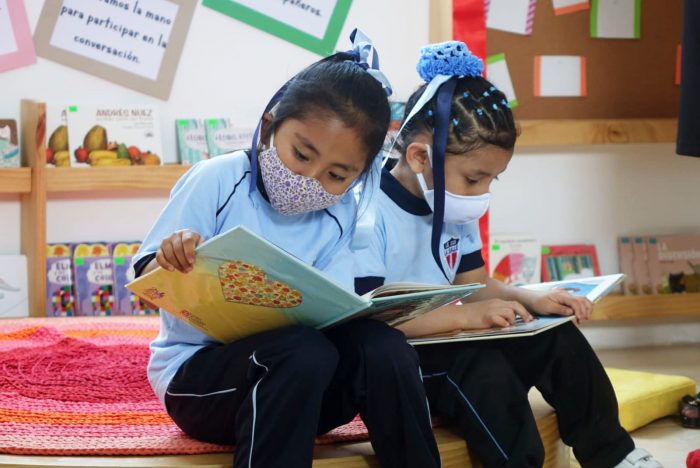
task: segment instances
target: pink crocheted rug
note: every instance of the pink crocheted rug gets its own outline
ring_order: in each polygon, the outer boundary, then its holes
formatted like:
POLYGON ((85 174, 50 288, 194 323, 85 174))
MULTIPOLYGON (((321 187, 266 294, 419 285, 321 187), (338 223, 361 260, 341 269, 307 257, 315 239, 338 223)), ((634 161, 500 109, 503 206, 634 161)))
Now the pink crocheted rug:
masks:
MULTIPOLYGON (((158 333, 158 317, 71 317, 63 318, 0 320, 0 453, 30 455, 143 455, 194 454, 232 451, 232 447, 200 442, 185 435, 170 419, 151 390, 146 377, 146 367, 149 355, 148 344, 158 333)), ((357 419, 318 438, 317 444, 367 440, 367 431, 361 420, 357 419)))

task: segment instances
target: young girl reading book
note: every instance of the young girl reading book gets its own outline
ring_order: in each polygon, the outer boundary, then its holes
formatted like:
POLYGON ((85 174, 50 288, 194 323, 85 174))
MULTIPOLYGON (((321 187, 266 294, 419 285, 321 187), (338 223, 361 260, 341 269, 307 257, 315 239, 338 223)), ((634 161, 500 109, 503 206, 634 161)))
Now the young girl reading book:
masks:
MULTIPOLYGON (((466 329, 500 327, 513 323, 517 316, 530 321, 533 314, 575 315, 579 321, 590 317, 592 303, 562 291, 539 293, 505 285, 488 278, 480 252, 481 244, 477 222, 488 209, 491 183, 505 170, 512 156, 517 134, 515 123, 504 94, 482 77, 483 63, 459 41, 424 47, 417 69, 426 83, 410 97, 398 142, 401 155, 395 168, 382 174, 381 191, 374 201, 374 232, 367 248, 356 252, 356 289, 359 294, 390 281, 416 281, 439 284, 486 283, 486 288, 459 304, 436 310, 399 326, 408 338, 466 329)), ((638 449, 618 421, 615 394, 606 373, 584 337, 573 323, 568 323, 534 337, 497 340, 477 344, 466 342, 417 346, 432 410, 457 424, 485 466, 538 467, 544 463, 544 452, 526 393, 535 385, 556 410, 561 438, 572 447, 583 467, 659 467, 649 454, 638 449)))
MULTIPOLYGON (((349 421, 359 412, 367 425, 374 450, 383 467, 438 467, 439 461, 415 351, 406 342, 402 333, 374 320, 356 320, 324 332, 299 325, 252 335, 228 344, 220 343, 163 310, 160 333, 152 344, 148 376, 154 390, 177 425, 188 435, 209 442, 236 445, 234 467, 311 467, 314 437, 349 421)), ((284 85, 267 106, 250 152, 236 152, 197 164, 174 186, 169 202, 146 237, 134 263, 138 275, 158 267, 187 274, 196 260, 195 247, 202 241, 240 224, 318 269, 341 284, 353 287, 348 247, 358 212, 351 188, 366 175, 382 145, 389 121, 388 83, 380 71, 367 63, 373 50, 368 39, 358 32, 352 34, 353 50, 331 56, 309 66, 284 85)))

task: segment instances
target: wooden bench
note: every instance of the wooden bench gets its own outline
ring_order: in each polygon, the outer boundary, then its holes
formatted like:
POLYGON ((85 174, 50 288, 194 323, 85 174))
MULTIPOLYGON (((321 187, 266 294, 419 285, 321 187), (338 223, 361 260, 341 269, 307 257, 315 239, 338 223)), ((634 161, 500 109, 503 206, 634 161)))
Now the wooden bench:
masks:
MULTIPOLYGON (((20 456, 0 455, 0 467, 69 467, 74 468, 101 467, 160 468, 171 467, 230 468, 232 460, 231 454, 207 454, 201 455, 157 456, 137 457, 82 457, 20 456)), ((564 445, 559 436, 556 418, 553 410, 545 403, 537 392, 533 391, 530 396, 539 431, 544 444, 546 456, 544 466, 548 468, 569 468, 570 449, 564 445)), ((369 442, 350 443, 316 446, 313 467, 354 468, 380 468, 369 442)), ((435 428, 435 433, 442 459, 442 467, 447 468, 461 468, 479 466, 473 460, 463 439, 447 428, 435 428)))

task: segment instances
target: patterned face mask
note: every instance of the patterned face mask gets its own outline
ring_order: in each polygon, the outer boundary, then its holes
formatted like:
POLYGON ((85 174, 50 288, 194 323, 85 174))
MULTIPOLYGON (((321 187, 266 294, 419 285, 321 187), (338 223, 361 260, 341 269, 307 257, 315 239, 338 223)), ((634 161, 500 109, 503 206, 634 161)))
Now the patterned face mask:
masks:
POLYGON ((336 195, 327 192, 317 179, 296 174, 286 167, 279 157, 275 148, 271 147, 259 153, 258 158, 262 178, 268 197, 273 208, 282 215, 290 216, 325 209, 339 202, 344 194, 336 195))

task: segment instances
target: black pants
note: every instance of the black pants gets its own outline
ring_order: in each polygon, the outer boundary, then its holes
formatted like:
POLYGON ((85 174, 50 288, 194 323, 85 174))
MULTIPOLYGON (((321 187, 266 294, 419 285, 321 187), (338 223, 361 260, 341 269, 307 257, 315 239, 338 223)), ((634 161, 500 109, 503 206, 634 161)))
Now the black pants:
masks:
POLYGON ((372 446, 383 467, 407 467, 426 468, 440 466, 439 455, 432 431, 426 395, 420 376, 417 353, 406 342, 403 334, 378 321, 364 319, 350 322, 324 332, 301 326, 284 328, 259 334, 229 344, 203 348, 183 364, 169 385, 165 400, 168 413, 183 431, 194 438, 215 443, 236 445, 234 467, 289 467, 311 467, 315 436, 350 421, 359 412, 369 431, 372 446))
POLYGON ((556 411, 560 435, 567 445, 572 446, 576 457, 584 468, 610 468, 619 463, 634 447, 633 441, 619 423, 617 401, 611 384, 600 362, 585 338, 574 324, 568 323, 533 337, 417 346, 432 411, 456 423, 478 458, 488 467, 542 467, 544 460, 544 450, 527 397, 528 390, 534 385, 556 411))

